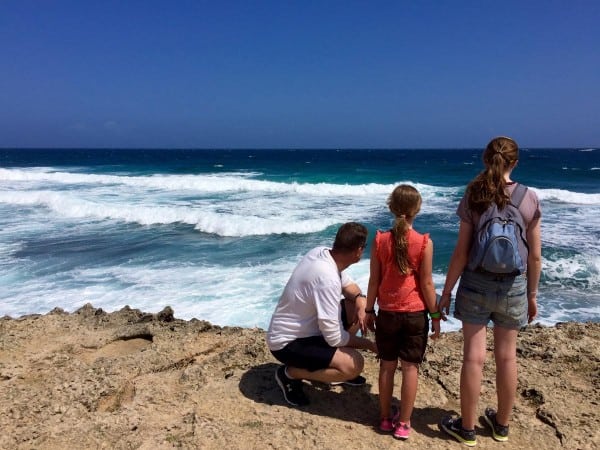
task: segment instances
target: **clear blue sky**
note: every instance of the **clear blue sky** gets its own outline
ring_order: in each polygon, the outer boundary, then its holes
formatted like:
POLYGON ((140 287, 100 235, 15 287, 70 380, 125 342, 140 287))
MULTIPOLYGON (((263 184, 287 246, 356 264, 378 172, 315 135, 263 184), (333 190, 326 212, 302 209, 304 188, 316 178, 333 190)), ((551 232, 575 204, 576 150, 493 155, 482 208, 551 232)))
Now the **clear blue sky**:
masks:
POLYGON ((248 1, 16 0, 4 0, 0 2, 0 147, 300 148, 376 148, 483 147, 495 134, 511 135, 524 147, 600 147, 600 1, 327 1, 248 1))

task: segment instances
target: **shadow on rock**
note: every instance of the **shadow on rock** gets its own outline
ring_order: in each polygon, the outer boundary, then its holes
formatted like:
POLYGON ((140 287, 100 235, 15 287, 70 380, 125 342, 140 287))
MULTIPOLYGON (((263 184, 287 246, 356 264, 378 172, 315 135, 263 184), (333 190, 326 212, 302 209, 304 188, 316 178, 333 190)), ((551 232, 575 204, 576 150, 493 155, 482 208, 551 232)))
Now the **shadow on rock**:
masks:
POLYGON ((372 424, 378 413, 378 396, 370 392, 371 384, 359 387, 332 386, 322 383, 304 381, 304 391, 311 404, 299 408, 293 407, 287 404, 280 389, 275 380, 275 372, 279 364, 267 363, 252 367, 242 375, 239 386, 242 394, 253 401, 273 405, 278 405, 300 410, 316 415, 336 418, 342 420, 368 425, 372 424))
MULTIPOLYGON (((239 385, 240 390, 243 395, 253 401, 270 405, 278 405, 301 410, 311 414, 339 419, 343 421, 354 422, 377 429, 379 418, 379 410, 378 395, 371 392, 372 385, 368 383, 361 387, 342 386, 334 386, 317 382, 304 381, 304 391, 310 401, 309 405, 302 407, 294 407, 287 404, 280 389, 275 380, 275 372, 279 365, 274 363, 267 363, 252 367, 242 375, 239 385)), ((437 408, 415 408, 413 414, 412 425, 415 430, 422 434, 433 437, 441 437, 437 424, 443 416, 450 412, 437 408)))

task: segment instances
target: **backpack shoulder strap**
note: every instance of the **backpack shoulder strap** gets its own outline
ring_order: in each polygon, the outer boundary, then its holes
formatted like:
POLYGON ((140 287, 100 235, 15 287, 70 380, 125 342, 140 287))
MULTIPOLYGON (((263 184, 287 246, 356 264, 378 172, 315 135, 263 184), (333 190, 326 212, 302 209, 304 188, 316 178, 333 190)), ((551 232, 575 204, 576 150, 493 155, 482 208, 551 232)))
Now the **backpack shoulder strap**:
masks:
POLYGON ((517 183, 517 185, 512 193, 511 198, 511 203, 518 209, 520 205, 523 200, 526 193, 528 189, 527 187, 519 183, 517 183))

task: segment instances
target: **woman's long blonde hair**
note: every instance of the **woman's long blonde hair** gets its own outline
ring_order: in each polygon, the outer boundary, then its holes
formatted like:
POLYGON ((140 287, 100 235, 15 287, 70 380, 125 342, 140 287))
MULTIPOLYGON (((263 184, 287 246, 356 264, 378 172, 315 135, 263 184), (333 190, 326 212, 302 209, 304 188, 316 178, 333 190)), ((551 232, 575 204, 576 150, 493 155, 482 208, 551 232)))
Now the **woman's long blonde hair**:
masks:
POLYGON ((407 220, 415 217, 420 210, 422 201, 420 193, 412 186, 403 184, 396 187, 390 195, 387 203, 390 210, 395 216, 394 224, 391 231, 394 241, 395 258, 400 272, 405 275, 415 269, 411 267, 408 260, 408 249, 407 232, 410 226, 407 220))
POLYGON ((519 154, 518 144, 512 139, 508 137, 496 137, 490 141, 483 153, 482 157, 485 169, 476 176, 469 184, 467 188, 467 197, 469 209, 481 214, 489 207, 491 203, 495 203, 501 210, 510 202, 510 198, 505 191, 506 183, 504 176, 506 171, 514 166, 518 160, 519 154))

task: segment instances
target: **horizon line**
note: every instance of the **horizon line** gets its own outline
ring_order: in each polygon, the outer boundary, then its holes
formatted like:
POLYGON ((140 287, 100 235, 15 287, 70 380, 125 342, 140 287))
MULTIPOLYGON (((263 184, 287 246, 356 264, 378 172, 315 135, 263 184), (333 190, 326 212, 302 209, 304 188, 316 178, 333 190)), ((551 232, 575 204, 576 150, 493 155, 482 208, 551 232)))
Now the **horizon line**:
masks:
MULTIPOLYGON (((26 147, 0 147, 0 151, 9 150, 164 150, 168 151, 175 150, 211 150, 215 151, 226 150, 231 150, 235 151, 240 150, 291 150, 295 151, 312 150, 336 151, 347 150, 382 150, 386 151, 403 150, 482 150, 486 147, 473 147, 469 146, 465 147, 136 147, 102 147, 88 146, 84 147, 68 146, 40 147, 26 147)), ((585 150, 598 150, 600 147, 596 146, 548 147, 544 146, 529 146, 525 147, 519 147, 519 150, 543 149, 548 150, 578 149, 585 150)))

